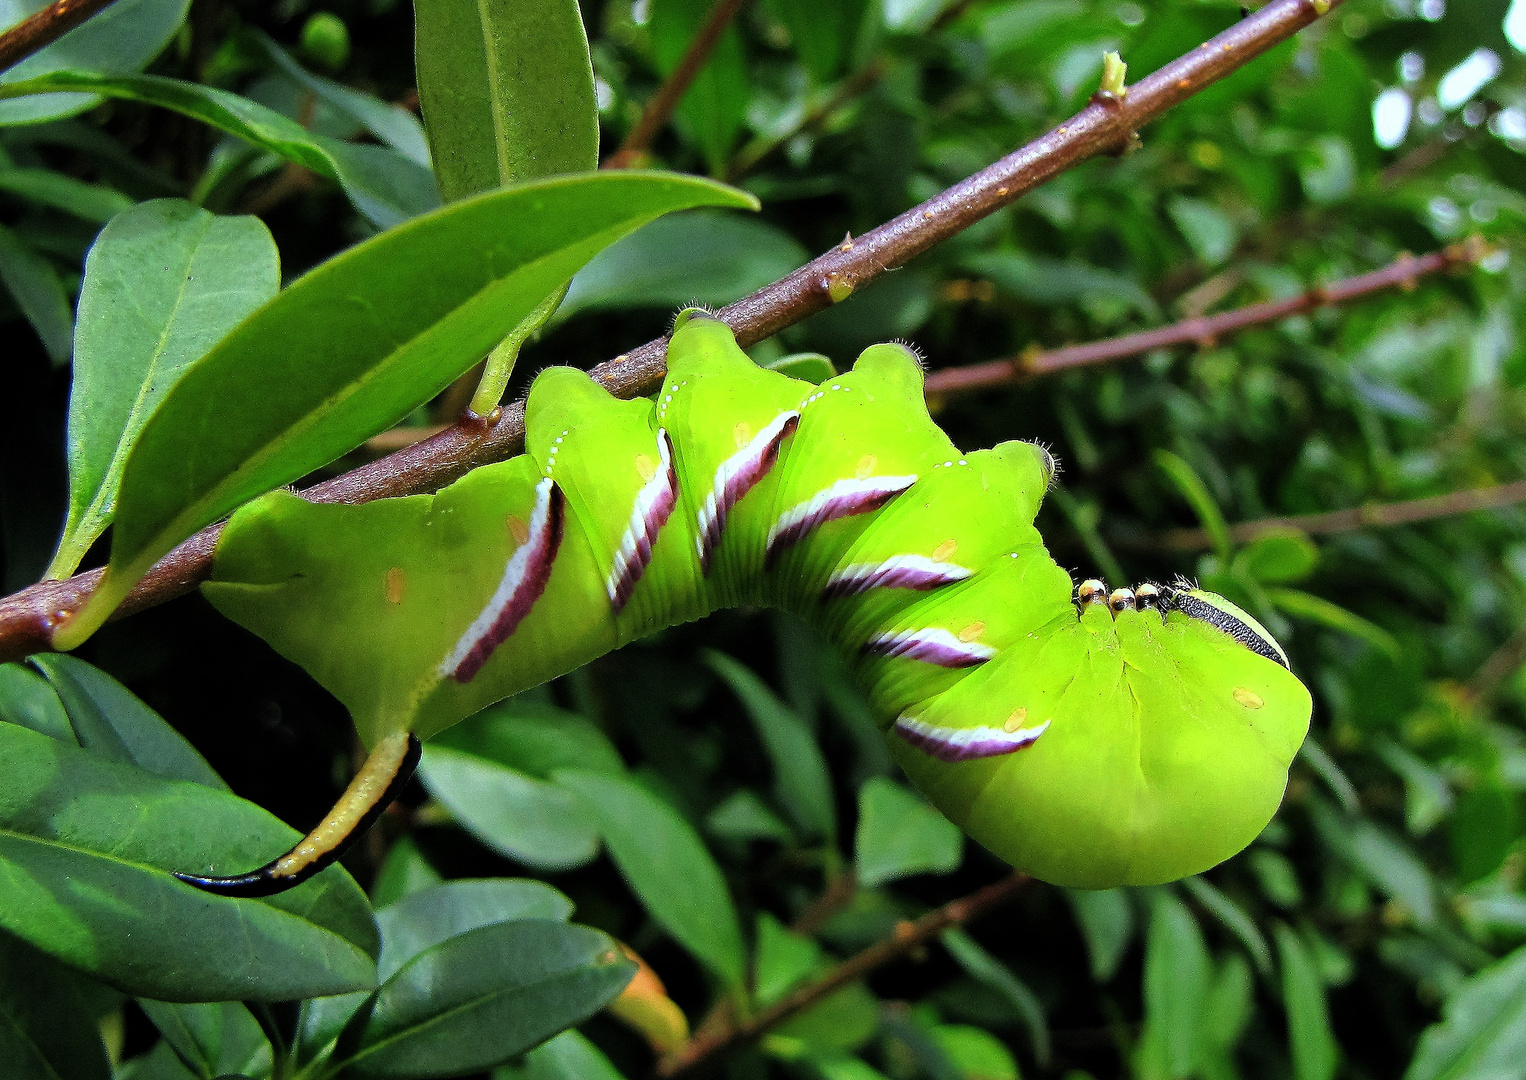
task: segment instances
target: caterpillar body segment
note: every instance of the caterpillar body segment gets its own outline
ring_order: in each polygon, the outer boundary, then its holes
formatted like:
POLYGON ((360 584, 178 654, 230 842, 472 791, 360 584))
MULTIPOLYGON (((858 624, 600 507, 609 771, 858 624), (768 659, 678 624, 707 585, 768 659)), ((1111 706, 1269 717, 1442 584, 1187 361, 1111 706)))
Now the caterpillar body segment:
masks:
POLYGON ((1077 587, 1049 556, 1032 522, 1057 467, 1046 449, 1019 441, 964 455, 926 415, 919 360, 902 345, 873 346, 848 372, 815 386, 753 365, 721 322, 698 314, 680 322, 669 348, 669 375, 654 400, 617 401, 580 371, 555 367, 538 376, 528 401, 526 455, 479 469, 439 493, 349 507, 318 506, 278 493, 239 511, 224 533, 206 593, 214 604, 304 666, 349 707, 370 746, 407 731, 425 738, 483 707, 656 630, 734 604, 772 604, 800 613, 840 647, 881 720, 896 759, 939 809, 994 852, 1040 879, 1087 888, 1162 882, 1203 870, 1247 845, 1274 813, 1310 716, 1310 698, 1263 627, 1222 597, 1185 587, 1110 590, 1096 579, 1077 587))

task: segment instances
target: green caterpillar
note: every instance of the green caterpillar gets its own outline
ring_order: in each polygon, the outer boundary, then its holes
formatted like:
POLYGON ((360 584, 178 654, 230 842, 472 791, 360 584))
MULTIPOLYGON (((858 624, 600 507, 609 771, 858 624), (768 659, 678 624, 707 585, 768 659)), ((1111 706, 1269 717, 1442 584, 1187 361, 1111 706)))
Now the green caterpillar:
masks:
POLYGON ((478 469, 439 493, 349 506, 315 505, 277 492, 239 511, 223 534, 206 594, 216 607, 301 664, 348 707, 373 757, 329 819, 293 852, 257 871, 229 878, 180 875, 203 888, 248 895, 291 886, 325 864, 391 795, 416 759, 418 742, 499 699, 552 678, 653 631, 736 604, 771 604, 800 613, 840 647, 880 718, 896 760, 937 807, 992 852, 1044 881, 1082 887, 1161 883, 1209 868, 1248 845, 1275 812, 1311 715, 1311 699, 1268 632, 1224 598, 1188 587, 1120 589, 1073 581, 1048 555, 1032 522, 1056 470, 1046 449, 1020 441, 962 455, 926 413, 919 359, 901 344, 872 346, 847 373, 816 386, 756 366, 738 347, 727 325, 698 311, 682 313, 669 348, 669 375, 656 399, 619 400, 571 367, 542 371, 528 397, 526 455, 478 469))

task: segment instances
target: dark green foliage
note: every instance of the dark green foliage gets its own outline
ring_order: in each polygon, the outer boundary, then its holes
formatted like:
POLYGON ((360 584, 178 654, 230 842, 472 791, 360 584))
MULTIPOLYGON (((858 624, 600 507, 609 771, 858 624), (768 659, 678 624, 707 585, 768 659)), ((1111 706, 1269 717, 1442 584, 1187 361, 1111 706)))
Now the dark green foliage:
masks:
MULTIPOLYGON (((762 363, 907 336, 937 369, 1124 333, 1298 293, 1478 234, 1492 249, 1480 264, 1341 307, 1320 307, 1228 337, 938 402, 939 418, 962 447, 1043 438, 1065 466, 1038 524, 1061 563, 1120 584, 1188 575, 1241 604, 1277 635, 1317 698, 1314 726, 1278 817, 1248 851, 1198 879, 1153 890, 1066 893, 1035 883, 970 927, 952 929, 725 1055, 728 1076, 852 1080, 1035 1077, 1526 1077, 1526 514, 1513 505, 1408 524, 1232 537, 1235 522, 1385 504, 1518 480, 1526 469, 1526 0, 1347 0, 1332 15, 1144 129, 1136 152, 1089 162, 752 351, 762 363), (1205 531, 1201 549, 1166 542, 1186 527, 1205 531)), ((757 216, 705 210, 660 220, 595 255, 616 234, 669 206, 741 199, 688 181, 635 211, 579 193, 543 220, 504 217, 526 253, 565 255, 553 269, 492 260, 475 233, 332 277, 429 229, 407 224, 294 289, 260 318, 296 328, 280 342, 237 320, 269 295, 278 249, 285 282, 440 202, 427 159, 461 150, 448 198, 549 169, 499 167, 545 154, 577 169, 615 148, 710 11, 708 0, 582 3, 597 105, 564 0, 431 4, 510 30, 546 18, 548 47, 420 31, 426 70, 416 76, 411 7, 391 0, 284 3, 124 0, 0 78, 1 553, 8 590, 40 578, 74 506, 59 572, 105 562, 100 531, 117 511, 150 551, 232 504, 145 475, 153 506, 117 486, 162 380, 207 351, 225 374, 175 407, 187 439, 155 450, 161 464, 221 463, 223 478, 271 402, 342 383, 389 355, 345 323, 347 307, 392 289, 375 329, 429 370, 328 443, 274 424, 260 436, 296 450, 246 491, 359 464, 327 461, 406 412, 407 427, 454 420, 471 387, 428 400, 592 256, 517 372, 606 360, 658 334, 679 305, 726 303, 888 219, 1061 123, 1096 89, 1105 50, 1118 49, 1136 80, 1243 17, 1229 0, 763 0, 745 7, 650 150, 657 167, 728 179, 762 201, 757 216), (527 284, 464 330, 446 312, 517 273, 527 284), (494 84, 488 54, 570 74, 494 84), (511 100, 518 111, 501 154, 486 129, 511 100), (70 353, 80 387, 65 473, 70 353), (421 281, 453 298, 426 314, 421 281), (116 333, 110 303, 141 307, 116 333)), ((155 1078, 494 1075, 505 1080, 634 1079, 708 1015, 752 1016, 917 916, 998 879, 1004 868, 954 834, 903 785, 838 661, 795 623, 732 612, 649 640, 470 720, 428 747, 419 781, 365 842, 339 868, 272 900, 221 900, 180 885, 165 870, 245 870, 282 849, 319 818, 354 767, 342 712, 300 672, 190 598, 106 627, 75 654, 0 667, 0 1075, 155 1078), (632 976, 616 938, 651 964, 612 1011, 592 1018, 632 976)), ((578 193, 642 181, 571 182, 578 193)))

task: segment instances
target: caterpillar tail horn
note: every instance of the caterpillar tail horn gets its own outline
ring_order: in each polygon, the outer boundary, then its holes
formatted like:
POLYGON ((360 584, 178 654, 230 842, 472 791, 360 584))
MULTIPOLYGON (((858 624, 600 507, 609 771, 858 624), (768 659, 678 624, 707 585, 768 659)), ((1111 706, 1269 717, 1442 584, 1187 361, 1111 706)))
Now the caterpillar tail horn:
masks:
POLYGON ((209 892, 223 896, 247 898, 274 895, 301 884, 335 862, 373 825, 407 783, 420 759, 421 743, 411 732, 398 732, 379 741, 339 800, 319 824, 292 849, 263 866, 243 874, 221 877, 174 872, 175 878, 209 892))

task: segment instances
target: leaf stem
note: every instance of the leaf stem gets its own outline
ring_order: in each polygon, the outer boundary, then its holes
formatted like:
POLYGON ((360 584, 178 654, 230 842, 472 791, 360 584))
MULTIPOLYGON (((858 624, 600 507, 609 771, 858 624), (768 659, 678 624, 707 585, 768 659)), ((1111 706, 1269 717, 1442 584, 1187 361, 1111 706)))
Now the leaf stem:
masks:
POLYGON ((0 35, 0 71, 6 70, 45 47, 110 4, 113 0, 56 0, 51 4, 11 27, 0 35))
POLYGON ((608 169, 630 168, 645 154, 653 140, 666 124, 726 30, 749 0, 717 0, 706 21, 699 29, 675 68, 648 102, 637 122, 627 134, 621 145, 600 167, 608 169))
MULTIPOLYGON (((1221 34, 1129 87, 1127 99, 1094 101, 1073 118, 992 165, 851 242, 837 245, 800 269, 719 311, 745 348, 831 305, 843 286, 855 289, 935 246, 1085 160, 1123 146, 1140 127, 1284 41, 1318 17, 1311 0, 1272 0, 1221 34)), ((461 422, 421 442, 305 490, 303 496, 317 502, 353 503, 436 490, 483 464, 505 459, 524 449, 524 403, 519 401, 504 407, 489 429, 461 422)), ((95 570, 61 581, 40 583, 0 600, 0 662, 51 649, 53 627, 82 606, 103 575, 95 570)), ((122 617, 191 591, 209 575, 219 524, 195 534, 159 561, 134 587, 112 616, 122 617)), ((659 338, 597 366, 591 374, 612 393, 627 398, 652 391, 665 375, 666 338, 659 338)))
POLYGON ((933 910, 916 921, 899 923, 892 934, 867 948, 753 1016, 699 1033, 681 1048, 658 1062, 657 1075, 666 1078, 677 1076, 735 1044, 758 1037, 837 990, 868 975, 872 971, 932 940, 949 927, 962 925, 1000 905, 1014 899, 1030 879, 1023 874, 1017 872, 933 910))

